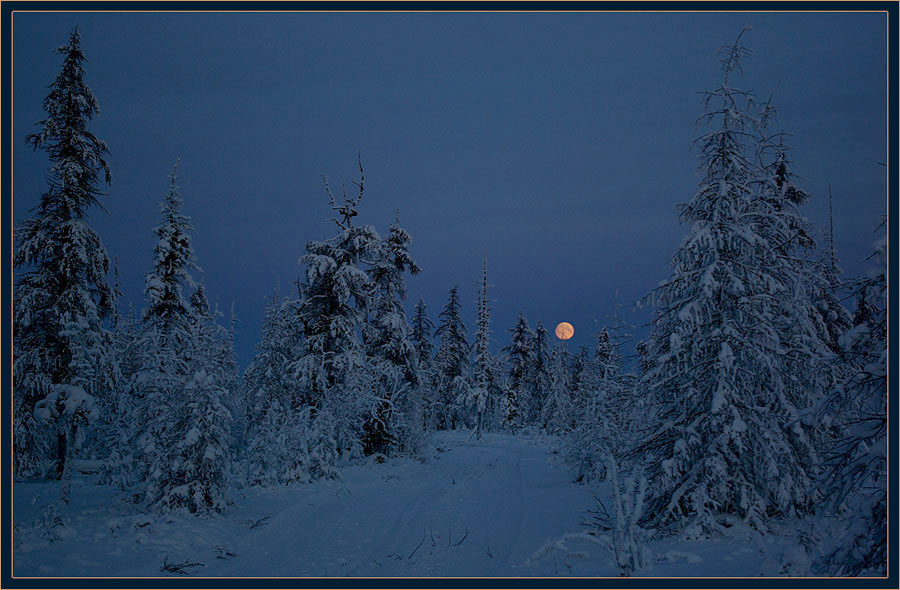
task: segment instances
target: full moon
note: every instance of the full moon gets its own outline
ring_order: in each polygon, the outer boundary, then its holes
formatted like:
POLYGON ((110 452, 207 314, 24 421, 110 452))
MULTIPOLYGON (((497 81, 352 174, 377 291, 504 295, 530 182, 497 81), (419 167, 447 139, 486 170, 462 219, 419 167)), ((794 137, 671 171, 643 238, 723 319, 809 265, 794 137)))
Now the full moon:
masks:
POLYGON ((574 328, 570 323, 566 322, 562 322, 557 325, 555 330, 555 334, 559 340, 567 340, 571 338, 574 334, 574 328))

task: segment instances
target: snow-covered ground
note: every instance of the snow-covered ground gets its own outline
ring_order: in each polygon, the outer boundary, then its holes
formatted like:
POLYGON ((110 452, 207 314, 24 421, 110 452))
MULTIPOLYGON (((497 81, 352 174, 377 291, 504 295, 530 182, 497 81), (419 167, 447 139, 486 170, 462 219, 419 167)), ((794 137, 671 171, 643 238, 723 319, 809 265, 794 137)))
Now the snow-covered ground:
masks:
MULTIPOLYGON (((140 514, 121 492, 93 484, 93 476, 82 476, 74 482, 72 503, 59 511, 62 525, 47 525, 53 518, 47 507, 58 499, 57 483, 16 484, 14 492, 14 576, 146 576, 179 575, 179 571, 160 571, 163 564, 186 564, 180 573, 195 576, 616 576, 614 562, 606 538, 584 535, 593 493, 586 486, 575 484, 565 466, 551 450, 552 438, 488 434, 478 441, 468 441, 468 433, 437 433, 425 461, 405 459, 344 468, 342 479, 273 490, 250 489, 238 494, 235 504, 223 515, 214 519, 140 514)), ((650 568, 635 575, 666 576, 742 576, 800 574, 805 557, 787 537, 772 535, 765 537, 744 531, 732 538, 712 540, 663 539, 647 543, 654 556, 650 568)), ((608 489, 604 487, 594 491, 602 496, 608 489)))

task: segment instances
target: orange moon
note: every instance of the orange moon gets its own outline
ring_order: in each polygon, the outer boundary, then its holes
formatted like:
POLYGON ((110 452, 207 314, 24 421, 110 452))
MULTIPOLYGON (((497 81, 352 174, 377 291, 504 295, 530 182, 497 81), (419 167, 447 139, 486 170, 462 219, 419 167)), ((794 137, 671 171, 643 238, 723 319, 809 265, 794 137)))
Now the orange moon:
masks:
POLYGON ((570 323, 566 322, 562 322, 557 325, 555 330, 555 334, 559 340, 567 340, 571 338, 574 334, 574 328, 570 323))

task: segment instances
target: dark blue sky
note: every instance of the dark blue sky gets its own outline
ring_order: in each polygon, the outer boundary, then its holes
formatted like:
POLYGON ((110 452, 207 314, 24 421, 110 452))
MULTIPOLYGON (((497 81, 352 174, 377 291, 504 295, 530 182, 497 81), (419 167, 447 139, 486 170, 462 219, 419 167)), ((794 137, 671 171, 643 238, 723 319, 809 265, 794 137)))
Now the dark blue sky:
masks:
MULTIPOLYGON (((518 310, 550 327, 565 319, 575 325, 574 345, 590 343, 595 321, 606 322, 617 289, 620 302, 630 305, 669 275, 668 261, 689 228, 678 225, 674 206, 689 199, 696 188, 696 152, 689 151, 701 105, 698 92, 715 86, 721 77, 716 48, 731 42, 744 25, 753 25, 744 39, 754 52, 738 85, 766 96, 780 82, 776 95, 782 129, 792 134, 794 169, 813 196, 804 213, 821 228, 827 221, 827 183, 833 184, 838 255, 848 276, 862 272, 886 199, 886 114, 886 15, 877 13, 515 14, 229 14, 15 13, 13 19, 14 224, 18 227, 45 188, 46 157, 25 147, 23 138, 43 116, 41 102, 61 63, 53 51, 78 24, 88 58, 87 79, 101 105, 92 130, 110 145, 113 182, 104 201, 108 211, 91 215, 111 256, 119 256, 125 299, 142 308, 143 276, 149 265, 158 208, 173 162, 180 156, 185 210, 198 230, 193 241, 210 295, 225 311, 234 301, 241 321, 237 350, 243 367, 251 359, 266 298, 280 276, 284 292, 302 271, 297 262, 306 241, 334 234, 321 176, 354 178, 358 150, 366 167, 367 189, 359 219, 385 232, 396 208, 413 238, 412 252, 424 271, 409 282, 411 305, 421 295, 435 320, 450 287, 459 285, 470 327, 483 250, 487 251, 497 346, 503 345, 518 310)), ((639 325, 650 316, 642 309, 628 318, 639 325)))

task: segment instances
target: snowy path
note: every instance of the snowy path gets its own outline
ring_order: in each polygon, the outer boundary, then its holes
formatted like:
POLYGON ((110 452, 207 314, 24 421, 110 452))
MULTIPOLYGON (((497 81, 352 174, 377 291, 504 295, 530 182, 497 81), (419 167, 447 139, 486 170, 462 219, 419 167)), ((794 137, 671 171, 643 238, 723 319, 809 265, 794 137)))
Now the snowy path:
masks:
MULTIPOLYGON (((550 538, 580 529, 591 500, 587 488, 573 484, 565 466, 548 451, 547 439, 487 434, 479 441, 467 441, 468 433, 438 433, 433 440, 434 448, 425 462, 406 460, 344 468, 343 479, 275 490, 250 490, 222 518, 207 520, 185 517, 162 517, 137 514, 111 491, 85 481, 77 482, 73 503, 63 515, 68 525, 59 530, 60 541, 44 543, 36 533, 20 533, 14 568, 16 575, 126 575, 135 576, 160 575, 160 563, 192 561, 204 564, 185 570, 196 576, 493 576, 556 575, 525 563, 550 538), (226 559, 216 557, 227 552, 237 555, 226 559)), ((55 495, 53 484, 19 484, 16 488, 16 522, 27 523, 39 518, 41 508, 55 495)))
MULTIPOLYGON (((550 438, 487 434, 482 440, 469 442, 467 433, 437 433, 425 461, 407 459, 343 468, 343 479, 275 489, 246 489, 225 514, 213 519, 142 514, 118 492, 83 477, 74 482, 72 504, 61 510, 64 525, 49 529, 41 523, 43 510, 58 499, 58 483, 16 484, 14 491, 14 576, 160 576, 162 562, 196 564, 183 568, 184 575, 237 577, 376 576, 613 576, 617 573, 606 537, 588 537, 582 524, 593 502, 589 488, 571 482, 570 472, 550 450, 550 438)), ((766 536, 736 527, 727 538, 691 540, 675 537, 650 540, 651 564, 641 575, 664 576, 801 575, 807 559, 796 543, 796 523, 789 522, 766 536)), ((608 484, 599 484, 598 493, 609 494, 608 484)))
POLYGON ((466 442, 467 433, 439 434, 435 441, 439 450, 423 464, 411 462, 346 469, 343 484, 312 487, 301 501, 272 517, 270 524, 247 533, 235 550, 241 559, 220 560, 203 575, 350 576, 447 576, 536 575, 536 570, 521 571, 526 560, 550 537, 578 529, 590 500, 587 490, 574 484, 562 465, 551 463, 546 447, 508 436, 487 435, 480 441, 466 442))

